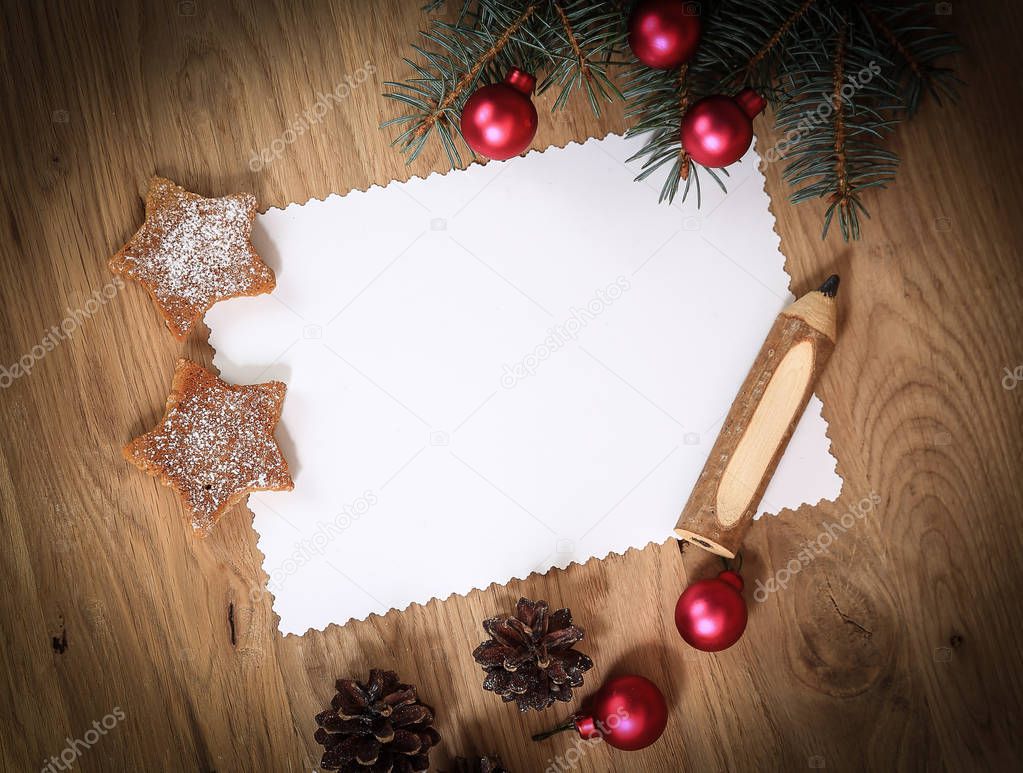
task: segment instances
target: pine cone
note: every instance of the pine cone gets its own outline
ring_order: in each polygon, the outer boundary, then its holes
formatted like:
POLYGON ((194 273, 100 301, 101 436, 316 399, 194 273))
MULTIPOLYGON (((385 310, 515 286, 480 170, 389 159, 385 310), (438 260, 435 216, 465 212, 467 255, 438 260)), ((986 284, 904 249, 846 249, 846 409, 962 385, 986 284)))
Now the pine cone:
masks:
POLYGON ((455 766, 453 773, 511 773, 502 766, 498 758, 487 756, 467 758, 459 757, 452 762, 455 766))
POLYGON ((505 702, 516 701, 520 711, 547 709, 555 700, 568 702, 572 697, 572 688, 583 685, 583 673, 594 665, 589 657, 573 649, 574 645, 584 637, 584 631, 573 624, 570 609, 559 609, 550 614, 547 601, 532 601, 522 598, 518 602, 514 618, 494 617, 483 622, 484 629, 492 638, 476 647, 472 657, 487 671, 482 688, 500 694, 505 702))
POLYGON ((395 672, 372 669, 366 683, 341 679, 336 682, 337 693, 331 703, 333 708, 317 715, 316 741, 326 747, 319 766, 326 770, 338 770, 344 773, 417 773, 429 769, 429 749, 440 741, 440 735, 432 728, 433 711, 418 701, 415 687, 400 683, 395 672))

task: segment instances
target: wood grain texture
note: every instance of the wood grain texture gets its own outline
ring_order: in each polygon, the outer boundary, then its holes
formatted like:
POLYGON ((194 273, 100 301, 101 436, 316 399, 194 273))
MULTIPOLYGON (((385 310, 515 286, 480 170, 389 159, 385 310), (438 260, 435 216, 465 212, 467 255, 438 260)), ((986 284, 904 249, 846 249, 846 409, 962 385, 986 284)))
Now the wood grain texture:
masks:
MULTIPOLYGON (((820 209, 786 205, 778 164, 765 169, 796 294, 833 271, 842 275, 842 336, 819 387, 845 487, 841 501, 787 513, 751 533, 745 568, 752 606, 749 630, 740 644, 716 656, 689 650, 674 632, 670 612, 685 583, 713 570, 715 557, 692 548, 680 559, 675 542, 300 637, 277 634, 250 514, 238 506, 203 543, 192 538, 173 494, 120 460, 119 447, 159 418, 176 356, 211 361, 203 333, 180 346, 167 334, 144 292, 128 285, 1 393, 0 489, 2 664, 0 752, 5 770, 36 770, 117 707, 125 716, 76 761, 76 770, 308 771, 318 759, 312 716, 328 704, 335 677, 361 675, 372 665, 394 667, 435 705, 444 742, 434 762, 442 770, 453 752, 498 751, 515 773, 543 771, 572 745, 567 734, 538 747, 525 738, 561 715, 521 716, 479 687, 482 678, 469 653, 483 637, 478 621, 527 595, 570 606, 590 634, 584 649, 597 661, 588 686, 619 670, 636 670, 665 686, 674 710, 667 734, 651 750, 627 755, 596 746, 576 766, 587 771, 940 769, 997 769, 1018 759, 1022 670, 1019 644, 1023 390, 1002 388, 1003 369, 1023 364, 1023 228, 1018 86, 1020 9, 1008 0, 955 4, 951 19, 969 48, 961 63, 968 86, 959 107, 942 111, 929 104, 896 141, 905 161, 894 189, 865 201, 873 214, 862 242, 819 241, 820 209), (799 571, 778 575, 825 527, 865 500, 867 514, 799 571), (786 582, 759 604, 751 594, 772 577, 786 582)), ((108 4, 4 1, 2 7, 0 286, 0 363, 10 366, 111 280, 105 263, 141 222, 145 180, 158 172, 207 195, 252 190, 265 208, 423 173, 442 165, 436 150, 407 169, 376 125, 393 110, 380 96, 381 80, 404 75, 398 58, 424 20, 416 2, 216 2, 201 0, 108 4), (264 168, 253 172, 249 161, 317 98, 369 63, 376 72, 264 168)), ((538 148, 623 128, 620 110, 595 121, 583 104, 550 118, 542 107, 538 148)))

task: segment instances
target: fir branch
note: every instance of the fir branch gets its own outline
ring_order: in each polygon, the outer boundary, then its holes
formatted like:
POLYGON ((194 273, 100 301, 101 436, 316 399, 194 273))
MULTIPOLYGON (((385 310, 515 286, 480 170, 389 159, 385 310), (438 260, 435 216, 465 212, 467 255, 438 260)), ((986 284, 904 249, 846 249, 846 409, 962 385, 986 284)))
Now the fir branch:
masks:
POLYGON ((910 68, 915 76, 923 80, 927 79, 927 74, 922 66, 912 54, 874 10, 859 0, 854 0, 855 4, 863 13, 869 21, 892 47, 899 53, 910 68))
MULTIPOLYGON (((838 206, 840 223, 843 236, 848 240, 848 230, 851 210, 849 181, 847 174, 845 108, 842 92, 845 73, 848 23, 841 27, 837 37, 833 80, 832 103, 834 118, 834 149, 836 188, 831 197, 831 201, 825 220, 822 236, 826 236, 834 207, 838 206)), ((852 217, 855 223, 855 210, 852 217)))
POLYGON ((554 110, 563 108, 576 88, 582 86, 594 115, 600 116, 601 103, 622 99, 622 95, 608 72, 616 50, 622 40, 623 15, 620 8, 609 3, 590 0, 551 0, 550 7, 552 11, 548 33, 545 38, 550 59, 549 71, 536 90, 541 94, 554 84, 560 84, 561 90, 553 106, 554 110))
POLYGON ((858 24, 856 16, 833 11, 817 20, 820 41, 830 51, 830 72, 824 72, 819 65, 819 52, 813 45, 796 53, 793 73, 803 67, 803 79, 798 81, 776 115, 778 128, 791 138, 784 154, 788 162, 783 174, 785 180, 797 188, 790 197, 793 203, 822 198, 826 203, 822 234, 823 239, 836 217, 843 240, 859 239, 860 217, 869 215, 860 198, 862 192, 875 187, 884 187, 893 179, 898 162, 897 156, 880 145, 895 123, 893 116, 901 103, 889 68, 883 68, 878 49, 868 45, 869 35, 858 24), (826 30, 834 30, 830 37, 825 37, 826 30), (824 102, 817 97, 822 94, 828 96, 824 102))
POLYGON ((418 139, 428 132, 447 110, 453 106, 462 94, 477 78, 482 71, 508 43, 514 34, 529 18, 537 8, 538 2, 530 2, 521 13, 503 32, 492 45, 480 54, 469 69, 437 105, 436 109, 427 116, 414 131, 412 135, 413 139, 418 139))
MULTIPOLYGON (((959 81, 943 60, 961 50, 954 37, 930 24, 923 4, 909 0, 702 0, 702 37, 693 59, 674 71, 653 70, 634 62, 619 78, 613 77, 616 52, 625 48, 627 3, 617 0, 459 0, 454 22, 435 20, 415 46, 416 60, 404 59, 413 76, 403 82, 389 82, 386 97, 400 104, 405 112, 382 123, 402 129, 394 141, 412 162, 430 137, 438 137, 451 164, 459 167, 460 111, 475 86, 499 80, 513 66, 537 75, 539 94, 552 87, 560 89, 552 109, 564 107, 575 92, 582 91, 596 115, 605 101, 624 98, 629 137, 641 135, 644 143, 630 160, 642 163, 637 181, 663 175, 659 201, 685 200, 693 191, 699 207, 704 174, 723 189, 728 170, 703 167, 690 158, 681 143, 680 129, 683 116, 699 98, 750 86, 772 101, 779 142, 764 155, 766 163, 784 159, 783 179, 792 187, 791 202, 825 201, 824 236, 836 217, 844 239, 860 237, 861 193, 893 181, 899 157, 882 145, 899 121, 913 115, 925 94, 938 101, 954 98, 959 81)), ((431 10, 440 6, 443 0, 429 0, 431 10)))
POLYGON ((743 83, 750 83, 752 74, 770 52, 774 50, 785 36, 792 28, 809 10, 816 0, 803 0, 801 4, 791 13, 749 61, 746 66, 743 83))
POLYGON ((918 108, 922 94, 925 90, 940 104, 943 96, 953 101, 957 98, 957 87, 961 83, 950 68, 936 66, 935 62, 941 58, 952 56, 960 52, 961 48, 951 35, 919 22, 915 17, 919 16, 919 9, 886 9, 891 18, 891 22, 884 20, 881 10, 873 8, 861 0, 854 0, 857 7, 868 21, 871 27, 877 31, 904 64, 909 74, 904 90, 905 111, 912 115, 918 108), (903 24, 901 17, 914 17, 903 24), (893 25, 898 25, 899 29, 893 29, 893 25))
MULTIPOLYGON (((689 106, 688 65, 684 63, 679 69, 679 108, 680 119, 685 116, 689 106)), ((680 141, 679 152, 679 177, 683 180, 688 180, 691 164, 691 159, 684 146, 680 141)))
POLYGON ((576 60, 580 73, 585 79, 589 80, 591 76, 588 65, 587 59, 580 47, 571 23, 562 5, 558 0, 554 0, 552 4, 561 24, 576 60))

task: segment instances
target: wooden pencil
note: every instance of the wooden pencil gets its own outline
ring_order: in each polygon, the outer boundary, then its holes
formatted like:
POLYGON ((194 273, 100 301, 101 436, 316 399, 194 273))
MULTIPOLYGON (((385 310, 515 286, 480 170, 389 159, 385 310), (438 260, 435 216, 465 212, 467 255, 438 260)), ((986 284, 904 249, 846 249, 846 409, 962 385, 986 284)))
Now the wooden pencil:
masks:
POLYGON ((677 536, 722 556, 733 558, 757 511, 760 501, 812 393, 817 379, 834 349, 837 333, 837 290, 840 277, 833 275, 817 289, 799 298, 779 314, 734 401, 675 529, 677 536))

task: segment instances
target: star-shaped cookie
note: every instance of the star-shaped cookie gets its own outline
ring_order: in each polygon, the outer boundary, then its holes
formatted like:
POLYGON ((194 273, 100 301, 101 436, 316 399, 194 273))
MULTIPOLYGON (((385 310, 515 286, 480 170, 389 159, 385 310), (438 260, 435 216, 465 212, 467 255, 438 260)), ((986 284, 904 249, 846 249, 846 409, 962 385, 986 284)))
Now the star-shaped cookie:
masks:
POLYGON ((275 274, 258 256, 250 241, 252 221, 256 212, 256 198, 250 194, 239 194, 218 198, 205 198, 189 192, 167 179, 155 176, 150 182, 146 197, 145 222, 124 247, 109 260, 112 272, 137 280, 150 294, 166 321, 168 328, 179 340, 185 338, 194 325, 213 304, 220 300, 269 292, 275 287, 275 274))
POLYGON ((177 491, 190 515, 193 529, 204 537, 225 511, 251 491, 293 489, 287 463, 272 433, 280 417, 286 386, 277 380, 253 385, 229 385, 204 368, 186 359, 178 359, 164 417, 156 428, 130 442, 122 451, 126 459, 177 491))

